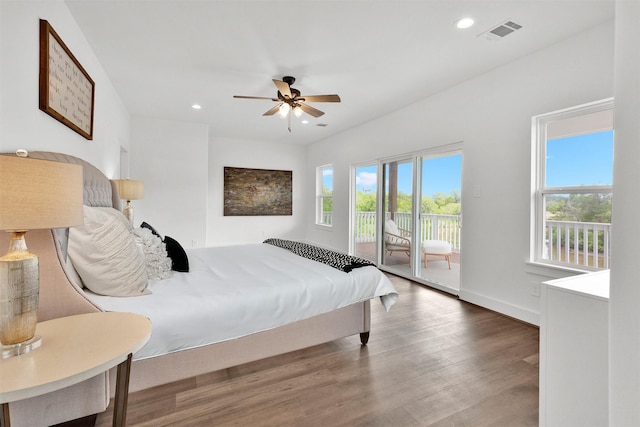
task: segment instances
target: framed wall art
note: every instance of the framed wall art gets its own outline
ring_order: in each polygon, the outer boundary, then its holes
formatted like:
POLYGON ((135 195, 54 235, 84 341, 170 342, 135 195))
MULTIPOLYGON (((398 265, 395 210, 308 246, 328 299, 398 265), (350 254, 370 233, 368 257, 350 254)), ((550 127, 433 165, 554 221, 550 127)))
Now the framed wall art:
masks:
POLYGON ((49 23, 41 18, 40 23, 40 53, 39 88, 39 108, 43 111, 89 140, 93 140, 93 127, 95 86, 94 82, 49 23))
POLYGON ((255 169, 228 167, 224 167, 224 216, 292 216, 292 171, 255 169))

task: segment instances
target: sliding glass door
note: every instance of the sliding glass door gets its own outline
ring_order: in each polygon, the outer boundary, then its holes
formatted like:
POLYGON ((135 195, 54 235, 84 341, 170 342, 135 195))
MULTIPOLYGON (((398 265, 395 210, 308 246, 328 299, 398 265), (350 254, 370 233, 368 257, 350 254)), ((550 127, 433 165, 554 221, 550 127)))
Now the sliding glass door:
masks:
POLYGON ((423 280, 447 289, 460 290, 460 247, 462 206, 461 205, 461 186, 462 154, 458 152, 441 154, 426 155, 419 158, 421 166, 420 171, 421 190, 419 211, 418 234, 420 243, 421 261, 417 274, 423 280))
POLYGON ((456 294, 460 287, 460 261, 462 221, 461 189, 462 177, 462 150, 461 143, 398 158, 384 159, 377 162, 352 166, 352 226, 351 253, 374 262, 383 270, 456 294))

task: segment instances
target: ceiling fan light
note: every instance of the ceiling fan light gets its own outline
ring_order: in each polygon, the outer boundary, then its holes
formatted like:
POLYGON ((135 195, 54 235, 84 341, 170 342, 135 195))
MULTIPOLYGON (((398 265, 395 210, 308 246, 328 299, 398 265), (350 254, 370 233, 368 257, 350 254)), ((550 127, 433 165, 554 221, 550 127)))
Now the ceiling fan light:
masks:
POLYGON ((301 107, 300 106, 296 106, 293 110, 294 115, 298 118, 303 114, 303 111, 301 107))
POLYGON ((281 118, 286 118, 291 108, 289 104, 283 102, 279 108, 279 109, 278 113, 281 118))

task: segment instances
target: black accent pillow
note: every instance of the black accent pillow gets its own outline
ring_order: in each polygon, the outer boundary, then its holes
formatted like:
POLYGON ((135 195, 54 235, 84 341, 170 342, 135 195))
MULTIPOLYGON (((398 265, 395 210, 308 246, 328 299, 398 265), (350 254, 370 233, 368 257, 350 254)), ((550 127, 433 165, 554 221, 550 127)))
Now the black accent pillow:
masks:
POLYGON ((175 240, 169 236, 165 236, 164 241, 169 258, 171 258, 172 262, 172 270, 180 272, 189 272, 189 262, 186 253, 181 245, 175 240))
POLYGON ((140 226, 141 228, 145 228, 149 229, 152 233, 154 235, 162 239, 162 236, 149 224, 145 222, 142 222, 140 226))

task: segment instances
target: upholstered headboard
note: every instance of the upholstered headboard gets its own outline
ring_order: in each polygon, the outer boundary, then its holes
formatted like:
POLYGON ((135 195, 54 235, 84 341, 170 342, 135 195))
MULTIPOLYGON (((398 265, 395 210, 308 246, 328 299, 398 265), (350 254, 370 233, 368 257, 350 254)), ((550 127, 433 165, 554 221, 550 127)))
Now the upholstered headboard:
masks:
POLYGON ((84 204, 88 206, 94 206, 113 207, 117 209, 121 207, 116 185, 108 179, 100 170, 88 162, 79 158, 69 155, 60 153, 40 151, 29 152, 28 157, 33 158, 81 165, 83 168, 83 184, 84 190, 83 192, 84 204))
MULTIPOLYGON (((66 259, 66 230, 31 230, 25 236, 29 250, 39 257, 40 291, 38 317, 39 321, 76 314, 101 311, 101 308, 97 306, 86 297, 81 285, 75 282, 72 275, 68 274, 66 259)), ((98 206, 120 208, 120 202, 116 186, 98 169, 88 162, 76 157, 60 153, 39 151, 29 152, 28 157, 59 162, 77 164, 83 167, 84 204, 88 206, 98 206)), ((4 253, 7 249, 9 244, 9 233, 0 232, 0 253, 4 253)), ((2 155, 16 155, 9 153, 2 153, 2 155)))

